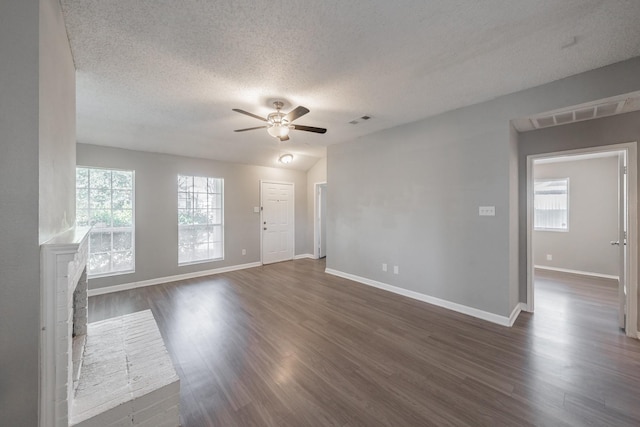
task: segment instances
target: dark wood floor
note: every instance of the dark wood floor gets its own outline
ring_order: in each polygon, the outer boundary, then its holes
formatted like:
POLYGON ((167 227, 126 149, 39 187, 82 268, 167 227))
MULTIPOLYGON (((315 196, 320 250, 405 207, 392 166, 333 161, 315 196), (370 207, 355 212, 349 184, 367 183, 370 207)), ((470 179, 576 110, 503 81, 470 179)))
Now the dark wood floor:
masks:
POLYGON ((324 261, 301 260, 90 298, 90 321, 151 308, 181 379, 181 419, 183 426, 351 426, 508 425, 593 425, 640 426, 640 342, 625 337, 617 328, 615 289, 540 276, 536 284, 536 314, 522 313, 513 328, 503 327, 325 274, 324 261))

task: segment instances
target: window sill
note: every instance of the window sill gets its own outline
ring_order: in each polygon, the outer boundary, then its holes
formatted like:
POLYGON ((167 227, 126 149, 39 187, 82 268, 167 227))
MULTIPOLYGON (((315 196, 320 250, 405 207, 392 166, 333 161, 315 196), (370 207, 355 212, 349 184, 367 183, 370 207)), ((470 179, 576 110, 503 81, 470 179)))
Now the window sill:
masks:
POLYGON ((101 278, 131 274, 135 273, 135 269, 133 270, 129 270, 113 272, 106 273, 92 274, 87 274, 87 279, 94 279, 101 278))
POLYGON ((224 257, 219 257, 221 258, 215 258, 211 259, 201 260, 178 263, 178 267, 193 265, 209 263, 213 262, 224 261, 224 257))

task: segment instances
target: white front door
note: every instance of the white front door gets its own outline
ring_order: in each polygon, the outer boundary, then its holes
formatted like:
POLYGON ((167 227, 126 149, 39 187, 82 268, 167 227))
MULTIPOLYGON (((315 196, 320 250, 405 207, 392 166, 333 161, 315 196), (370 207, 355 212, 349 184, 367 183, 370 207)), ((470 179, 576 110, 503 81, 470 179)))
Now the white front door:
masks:
POLYGON ((262 242, 262 263, 267 264, 294 259, 294 188, 293 184, 261 181, 261 199, 262 213, 261 220, 262 242))

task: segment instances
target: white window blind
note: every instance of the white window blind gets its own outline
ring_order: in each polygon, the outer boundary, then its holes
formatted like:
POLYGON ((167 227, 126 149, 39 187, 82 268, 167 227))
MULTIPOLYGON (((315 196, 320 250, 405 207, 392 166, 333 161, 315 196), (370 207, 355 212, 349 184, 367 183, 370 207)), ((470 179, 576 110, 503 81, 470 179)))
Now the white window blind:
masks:
POLYGON ((537 230, 545 230, 568 231, 568 203, 569 181, 568 177, 563 179, 552 179, 536 180, 534 183, 534 228, 537 230))

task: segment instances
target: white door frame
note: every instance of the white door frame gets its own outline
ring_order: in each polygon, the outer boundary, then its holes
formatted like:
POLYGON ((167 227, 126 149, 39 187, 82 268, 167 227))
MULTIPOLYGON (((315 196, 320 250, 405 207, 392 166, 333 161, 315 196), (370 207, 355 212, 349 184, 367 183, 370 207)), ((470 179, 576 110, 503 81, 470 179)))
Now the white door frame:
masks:
POLYGON ((292 187, 293 224, 292 222, 293 232, 293 241, 292 245, 293 253, 293 259, 295 259, 295 194, 295 183, 291 182, 280 181, 272 180, 259 180, 260 206, 260 219, 259 224, 260 246, 260 263, 264 266, 263 259, 263 221, 263 196, 262 191, 263 183, 280 184, 284 184, 293 186, 292 187))
POLYGON ((314 183, 314 203, 313 207, 314 235, 314 250, 313 254, 315 259, 319 259, 319 249, 320 233, 319 220, 320 222, 319 211, 320 207, 318 203, 320 192, 320 185, 325 185, 328 183, 325 181, 323 182, 318 182, 314 183))
POLYGON ((637 142, 626 143, 547 153, 527 156, 526 182, 527 186, 527 303, 526 309, 530 312, 534 312, 534 288, 533 284, 534 276, 533 247, 532 237, 533 233, 533 204, 534 192, 533 165, 535 160, 570 155, 618 151, 626 151, 627 161, 627 211, 628 219, 627 242, 627 276, 626 324, 625 328, 627 336, 634 338, 639 338, 637 324, 638 280, 638 243, 637 238, 638 234, 637 191, 637 142))

